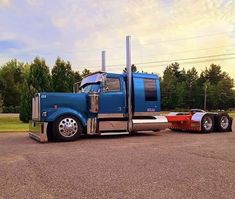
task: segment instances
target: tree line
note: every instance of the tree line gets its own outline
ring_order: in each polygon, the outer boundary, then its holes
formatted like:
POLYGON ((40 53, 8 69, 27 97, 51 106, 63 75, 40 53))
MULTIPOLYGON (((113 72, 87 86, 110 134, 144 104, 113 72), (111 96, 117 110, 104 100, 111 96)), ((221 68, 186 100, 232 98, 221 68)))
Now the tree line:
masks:
POLYGON ((15 112, 20 112, 20 119, 25 122, 28 122, 31 118, 31 100, 34 95, 39 92, 72 92, 74 83, 81 81, 82 78, 90 73, 89 69, 84 69, 81 73, 78 71, 73 71, 71 65, 69 61, 65 61, 60 58, 57 58, 53 67, 51 71, 43 58, 36 57, 31 63, 26 63, 20 62, 14 59, 4 64, 0 69, 0 112, 10 113, 15 112))
MULTIPOLYGON (((31 100, 34 95, 39 92, 72 92, 74 83, 80 81, 85 76, 91 73, 88 69, 85 69, 81 72, 73 70, 69 61, 65 61, 59 57, 57 58, 51 71, 43 58, 36 57, 31 63, 26 63, 20 62, 15 59, 9 61, 0 67, 0 112, 19 112, 21 121, 28 122, 31 118, 31 100)), ((222 109, 227 109, 231 107, 235 107, 235 91, 233 90, 234 82, 228 73, 222 71, 221 67, 218 65, 212 64, 199 74, 195 67, 193 67, 189 70, 181 69, 178 63, 172 63, 166 67, 161 78, 161 92, 162 110, 204 108, 205 93, 207 97, 207 109, 211 110, 222 109)), ((132 65, 132 72, 139 72, 136 66, 132 65)), ((126 68, 122 71, 126 73, 126 68)))
POLYGON ((204 70, 199 74, 194 66, 190 70, 180 69, 179 63, 173 63, 166 67, 166 68, 161 79, 161 88, 162 104, 162 108, 166 110, 173 109, 186 109, 197 108, 204 109, 205 104, 207 110, 227 110, 228 108, 235 107, 235 90, 233 90, 234 86, 234 80, 230 77, 228 73, 222 71, 221 66, 212 64, 204 70))

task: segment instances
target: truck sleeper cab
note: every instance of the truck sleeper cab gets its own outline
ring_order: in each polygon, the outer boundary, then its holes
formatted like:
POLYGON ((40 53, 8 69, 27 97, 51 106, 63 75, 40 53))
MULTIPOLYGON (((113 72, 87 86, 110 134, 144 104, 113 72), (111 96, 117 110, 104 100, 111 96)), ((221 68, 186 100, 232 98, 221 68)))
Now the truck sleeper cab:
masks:
POLYGON ((83 79, 80 86, 79 92, 75 93, 40 93, 35 96, 32 101, 32 125, 30 125, 30 136, 35 139, 41 142, 46 142, 51 139, 63 141, 69 141, 77 139, 80 135, 91 134, 130 133, 140 131, 155 131, 161 129, 170 128, 174 130, 190 130, 208 132, 212 131, 219 126, 221 131, 229 131, 231 128, 231 118, 226 114, 210 113, 197 111, 186 113, 171 113, 165 116, 159 115, 161 102, 159 77, 157 75, 141 73, 133 73, 131 80, 131 93, 128 93, 127 85, 129 80, 126 74, 118 74, 101 72, 97 72, 90 75, 83 79), (130 105, 131 111, 127 109, 130 105), (132 100, 128 101, 129 97, 132 100))

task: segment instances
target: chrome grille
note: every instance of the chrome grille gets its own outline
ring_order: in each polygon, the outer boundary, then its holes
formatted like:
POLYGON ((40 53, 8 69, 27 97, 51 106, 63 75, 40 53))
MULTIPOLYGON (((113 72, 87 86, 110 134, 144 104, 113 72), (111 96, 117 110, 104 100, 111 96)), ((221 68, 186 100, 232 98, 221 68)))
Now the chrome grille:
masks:
POLYGON ((39 94, 33 98, 32 101, 32 119, 34 120, 38 120, 39 122, 40 118, 40 94, 39 94))

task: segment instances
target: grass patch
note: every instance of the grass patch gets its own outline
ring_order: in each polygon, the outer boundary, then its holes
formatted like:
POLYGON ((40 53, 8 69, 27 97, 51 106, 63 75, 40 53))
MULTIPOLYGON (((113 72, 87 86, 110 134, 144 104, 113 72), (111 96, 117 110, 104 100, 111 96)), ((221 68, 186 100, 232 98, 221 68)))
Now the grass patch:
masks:
POLYGON ((5 115, 0 115, 0 132, 24 132, 28 131, 29 127, 28 123, 23 123, 19 120, 19 116, 17 115, 11 115, 3 116, 5 115))
POLYGON ((235 112, 230 112, 229 115, 234 118, 235 118, 235 112))

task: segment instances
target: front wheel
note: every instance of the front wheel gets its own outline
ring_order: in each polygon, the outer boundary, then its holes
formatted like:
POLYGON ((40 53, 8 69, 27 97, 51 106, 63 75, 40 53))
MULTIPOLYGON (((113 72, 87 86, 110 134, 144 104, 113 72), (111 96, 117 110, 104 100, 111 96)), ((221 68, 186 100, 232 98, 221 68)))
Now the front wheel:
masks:
POLYGON ((207 114, 203 116, 201 124, 202 132, 205 133, 209 133, 213 131, 214 129, 214 122, 215 124, 214 119, 215 118, 211 115, 210 115, 207 114))
POLYGON ((82 132, 82 126, 79 120, 75 117, 71 115, 64 115, 56 119, 53 125, 53 134, 55 138, 59 141, 72 141, 77 139, 82 132))

